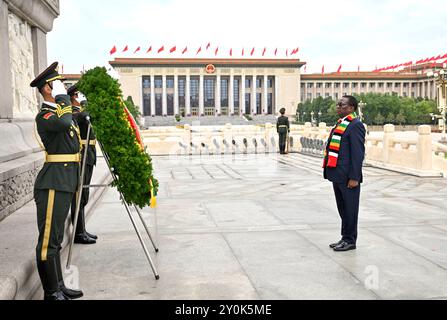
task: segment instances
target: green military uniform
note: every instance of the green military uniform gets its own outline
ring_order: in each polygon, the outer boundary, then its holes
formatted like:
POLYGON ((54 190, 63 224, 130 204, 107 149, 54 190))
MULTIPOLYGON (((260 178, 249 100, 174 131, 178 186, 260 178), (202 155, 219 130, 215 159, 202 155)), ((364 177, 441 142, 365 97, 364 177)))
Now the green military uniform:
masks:
POLYGON ((277 121, 277 131, 279 135, 279 144, 280 152, 281 154, 285 154, 286 150, 287 137, 289 132, 290 132, 290 125, 288 117, 284 116, 280 116, 277 121))
MULTIPOLYGON (((62 287, 68 290, 63 283, 63 277, 60 262, 60 251, 64 233, 64 228, 73 195, 78 187, 80 155, 80 131, 73 119, 70 99, 68 95, 57 95, 56 103, 44 102, 35 120, 38 133, 45 149, 45 163, 37 177, 34 188, 34 196, 37 209, 37 221, 39 233, 38 242, 36 248, 36 256, 39 274, 45 293, 45 299, 64 300, 70 298, 62 293, 62 287)), ((61 78, 57 71, 57 62, 42 73, 32 82, 30 86, 41 88, 61 78)))
MULTIPOLYGON (((90 130, 90 136, 88 149, 86 146, 87 144, 87 137, 89 122, 87 119, 88 113, 81 107, 73 107, 73 117, 79 126, 81 139, 83 147, 81 158, 81 167, 84 156, 84 152, 87 148, 87 155, 84 179, 84 185, 90 185, 93 173, 94 167, 96 164, 97 159, 96 152, 96 137, 92 127, 90 130)), ((79 214, 76 229, 76 237, 75 241, 78 243, 87 244, 91 244, 95 243, 96 236, 90 234, 86 231, 85 224, 85 207, 88 203, 89 199, 89 188, 84 188, 82 194, 79 214)), ((71 211, 72 221, 74 224, 77 198, 77 194, 75 194, 72 202, 71 211)), ((68 89, 68 92, 71 96, 77 93, 76 87, 74 86, 68 89)))

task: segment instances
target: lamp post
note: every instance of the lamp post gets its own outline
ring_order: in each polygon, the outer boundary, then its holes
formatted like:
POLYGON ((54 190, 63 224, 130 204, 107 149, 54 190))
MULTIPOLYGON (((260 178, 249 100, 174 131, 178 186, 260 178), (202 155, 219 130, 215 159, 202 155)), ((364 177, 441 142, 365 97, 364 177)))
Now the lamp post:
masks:
POLYGON ((364 108, 368 105, 365 103, 361 100, 359 103, 359 116, 361 121, 363 122, 363 112, 364 108))
POLYGON ((438 90, 438 108, 440 115, 431 114, 433 120, 435 119, 439 119, 439 127, 445 139, 446 129, 446 120, 447 98, 446 92, 447 90, 447 65, 445 62, 442 69, 438 72, 434 72, 432 71, 427 73, 427 77, 434 77, 438 90))
POLYGON ((314 117, 315 113, 313 110, 311 113, 311 122, 313 127, 315 123, 315 121, 314 117))
POLYGON ((318 124, 319 124, 321 120, 322 113, 320 110, 318 113, 318 124))

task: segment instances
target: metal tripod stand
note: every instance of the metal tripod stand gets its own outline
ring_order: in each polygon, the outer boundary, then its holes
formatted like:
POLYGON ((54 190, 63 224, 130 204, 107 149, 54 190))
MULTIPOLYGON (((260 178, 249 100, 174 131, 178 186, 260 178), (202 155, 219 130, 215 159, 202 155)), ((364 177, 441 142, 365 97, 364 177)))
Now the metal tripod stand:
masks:
MULTIPOLYGON (((85 170, 87 157, 87 152, 89 147, 91 128, 90 118, 87 116, 88 126, 86 143, 86 147, 84 153, 80 177, 80 184, 77 196, 73 233, 71 238, 68 258, 67 263, 67 269, 70 268, 76 231, 75 230, 79 215, 83 190, 83 189, 93 187, 110 187, 110 185, 84 185, 85 170)), ((146 245, 132 215, 130 206, 126 201, 122 193, 118 190, 120 197, 138 237, 156 280, 161 279, 158 272, 149 253, 146 245)), ((143 225, 155 251, 156 252, 160 252, 152 237, 148 227, 138 207, 134 205, 134 207, 143 225)), ((110 166, 110 158, 104 150, 103 145, 99 141, 99 145, 114 182, 118 182, 118 178, 113 167, 110 166)))

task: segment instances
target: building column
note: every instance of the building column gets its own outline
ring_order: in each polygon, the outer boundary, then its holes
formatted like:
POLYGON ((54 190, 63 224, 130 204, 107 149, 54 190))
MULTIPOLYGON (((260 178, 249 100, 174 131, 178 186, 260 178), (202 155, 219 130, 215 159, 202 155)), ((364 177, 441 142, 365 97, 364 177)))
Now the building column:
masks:
POLYGON ((279 77, 277 76, 275 76, 275 80, 274 87, 275 85, 274 92, 274 96, 275 94, 274 101, 275 105, 274 106, 274 115, 278 114, 281 107, 279 105, 279 77))
POLYGON ((263 82, 263 102, 262 106, 263 108, 263 113, 268 114, 268 75, 264 75, 263 82))
POLYGON ((331 85, 331 93, 332 99, 336 100, 335 99, 335 82, 332 82, 331 85))
POLYGON ((313 97, 312 101, 313 100, 317 98, 317 82, 314 82, 313 85, 313 97))
POLYGON ((240 87, 241 85, 240 92, 241 97, 240 100, 240 112, 241 114, 245 114, 245 106, 246 102, 245 98, 246 90, 245 79, 246 81, 245 75, 242 75, 241 80, 241 82, 240 87))
POLYGON ((162 114, 163 116, 167 115, 167 90, 166 75, 162 75, 162 114))
POLYGON ((228 101, 229 107, 229 111, 230 115, 233 115, 235 111, 234 96, 234 76, 232 73, 230 76, 229 87, 229 91, 228 89, 229 94, 228 101))
POLYGON ((257 113, 257 77, 255 74, 252 78, 252 88, 251 97, 252 95, 251 102, 251 114, 257 113))
POLYGON ((156 116, 156 108, 155 91, 155 76, 153 75, 151 75, 151 99, 150 105, 151 103, 151 116, 156 116))
POLYGON ((174 75, 174 115, 179 115, 180 113, 179 104, 179 100, 178 79, 178 75, 174 75))
POLYGON ((199 86, 199 114, 200 116, 204 115, 204 76, 202 75, 200 75, 199 86))
POLYGON ((191 103, 190 84, 190 76, 188 73, 186 76, 186 80, 185 97, 185 112, 186 116, 191 115, 191 103))
POLYGON ((0 119, 13 119, 13 96, 11 68, 10 56, 9 39, 8 9, 7 3, 2 0, 0 0, 0 70, 2 70, 2 76, 0 79, 1 90, 0 91, 0 119))
POLYGON ((403 97, 404 87, 403 89, 404 84, 402 81, 400 84, 400 97, 403 97))
POLYGON ((215 101, 215 111, 217 115, 221 114, 221 77, 222 76, 218 75, 216 77, 216 82, 215 101))

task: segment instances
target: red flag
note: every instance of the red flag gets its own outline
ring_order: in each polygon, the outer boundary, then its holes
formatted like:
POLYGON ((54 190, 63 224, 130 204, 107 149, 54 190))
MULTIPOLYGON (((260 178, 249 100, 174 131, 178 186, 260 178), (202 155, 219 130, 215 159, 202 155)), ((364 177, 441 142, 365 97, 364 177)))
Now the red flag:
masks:
POLYGON ((126 44, 126 46, 122 52, 124 52, 128 51, 128 46, 126 44))
POLYGON ((442 64, 445 65, 443 64, 447 64, 447 60, 445 60, 442 64))
POLYGON ((242 49, 242 55, 243 57, 245 53, 245 49, 242 49))
POLYGON ((251 52, 251 56, 253 56, 255 51, 255 48, 253 48, 251 52))
POLYGON ((266 50, 266 48, 264 48, 262 55, 263 56, 265 56, 266 50))
POLYGON ((215 51, 215 55, 217 56, 219 51, 219 47, 217 47, 215 51))
POLYGON ((141 49, 140 45, 134 52, 134 54, 140 51, 141 49))
POLYGON ((202 51, 202 47, 200 47, 197 52, 196 55, 197 55, 202 51))
POLYGON ((208 43, 207 47, 206 48, 207 51, 210 47, 211 45, 211 43, 208 43))
POLYGON ((416 63, 416 64, 420 64, 423 63, 424 60, 422 58, 420 61, 419 59, 416 63))
POLYGON ((278 48, 276 48, 275 52, 275 56, 277 56, 278 50, 278 48))
POLYGON ((304 70, 305 73, 307 73, 307 65, 305 65, 304 70))
POLYGON ((322 69, 322 74, 326 73, 325 72, 325 67, 323 64, 322 69))
POLYGON ((340 73, 342 69, 342 65, 340 65, 337 71, 337 73, 340 73))
POLYGON ((150 53, 152 50, 152 46, 150 46, 147 51, 146 53, 150 53))
POLYGON ((61 73, 64 74, 64 66, 62 63, 61 69, 61 73))
POLYGON ((171 55, 173 53, 177 50, 176 46, 175 46, 171 48, 170 51, 171 55))
POLYGON ((445 54, 440 58, 443 59, 447 58, 447 54, 445 54))
POLYGON ((158 50, 158 54, 159 54, 164 51, 164 46, 163 46, 158 50))
POLYGON ((230 51, 230 55, 232 58, 233 54, 233 49, 231 47, 230 51))
POLYGON ((360 72, 360 66, 358 66, 358 72, 360 72))
POLYGON ((182 55, 183 55, 188 51, 188 47, 187 47, 183 50, 182 55))
POLYGON ((288 52, 288 48, 286 51, 286 56, 288 57, 289 56, 288 52))
POLYGON ((110 51, 110 55, 112 55, 116 53, 117 51, 117 49, 115 45, 110 51))

